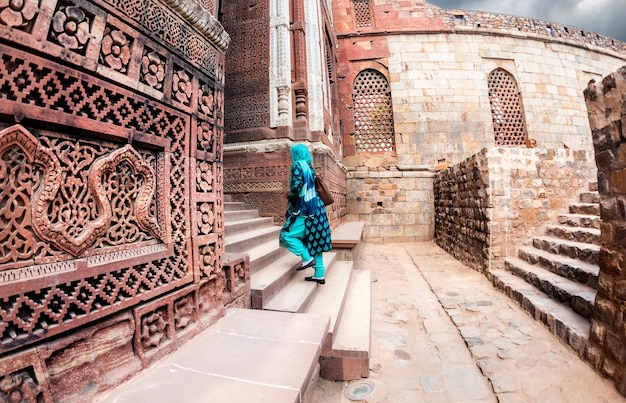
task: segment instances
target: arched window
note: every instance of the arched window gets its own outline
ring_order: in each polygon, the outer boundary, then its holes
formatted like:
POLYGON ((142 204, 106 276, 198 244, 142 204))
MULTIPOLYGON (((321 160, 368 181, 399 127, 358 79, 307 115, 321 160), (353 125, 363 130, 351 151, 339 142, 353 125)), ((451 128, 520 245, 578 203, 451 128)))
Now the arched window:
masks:
POLYGON ((360 72, 355 79, 353 90, 354 121, 355 127, 355 146, 357 152, 376 152, 395 151, 394 133, 390 87, 386 78, 382 73, 372 69, 367 69, 360 72))
POLYGON ((488 81, 488 89, 491 108, 494 131, 495 143, 500 146, 521 146, 525 145, 527 135, 521 97, 515 80, 513 76, 505 70, 501 68, 497 68, 489 74, 488 81))

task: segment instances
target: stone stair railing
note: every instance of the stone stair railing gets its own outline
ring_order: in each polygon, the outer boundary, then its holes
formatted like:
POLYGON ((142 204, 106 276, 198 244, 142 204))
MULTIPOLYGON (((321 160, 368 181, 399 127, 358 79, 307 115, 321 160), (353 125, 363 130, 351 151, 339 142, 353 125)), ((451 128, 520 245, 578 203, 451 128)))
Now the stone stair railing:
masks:
MULTIPOLYGON (((225 198, 225 254, 243 254, 249 256, 251 308, 283 312, 323 314, 330 317, 330 328, 320 356, 320 373, 323 378, 331 380, 353 380, 369 376, 370 336, 370 276, 369 270, 356 269, 349 253, 340 248, 324 254, 326 284, 322 285, 312 282, 304 281, 304 277, 312 274, 312 270, 295 271, 301 263, 300 259, 279 246, 278 237, 281 227, 273 224, 273 218, 258 217, 258 211, 245 209, 244 203, 230 201, 228 194, 225 198)), ((348 232, 354 228, 348 225, 348 232)))
POLYGON ((494 285, 520 304, 532 316, 543 323, 559 338, 583 357, 588 342, 590 327, 590 319, 594 306, 599 269, 598 263, 600 247, 600 198, 594 183, 589 191, 581 194, 579 203, 574 203, 569 206, 569 213, 560 215, 557 224, 548 226, 544 236, 533 237, 532 246, 519 247, 518 256, 505 258, 505 269, 491 270, 489 276, 494 285))

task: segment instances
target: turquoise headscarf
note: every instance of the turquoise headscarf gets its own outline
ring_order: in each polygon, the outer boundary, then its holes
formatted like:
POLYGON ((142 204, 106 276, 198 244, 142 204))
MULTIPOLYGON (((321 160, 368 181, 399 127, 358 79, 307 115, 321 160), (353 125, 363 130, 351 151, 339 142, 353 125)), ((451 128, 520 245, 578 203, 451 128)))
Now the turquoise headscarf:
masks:
POLYGON ((291 153, 292 163, 302 162, 306 163, 309 169, 312 162, 312 158, 309 150, 305 144, 299 143, 292 146, 290 151, 291 153))
POLYGON ((299 167, 303 174, 303 178, 305 183, 298 196, 299 201, 295 203, 295 210, 299 212, 302 207, 305 215, 312 214, 317 210, 317 194, 315 190, 314 177, 314 172, 312 166, 312 157, 310 152, 306 145, 302 143, 292 145, 290 150, 292 161, 292 167, 297 166, 299 167))
POLYGON ((305 144, 301 143, 297 143, 291 147, 290 152, 291 152, 292 164, 299 164, 304 174, 306 179, 314 178, 312 167, 312 158, 309 150, 305 144))

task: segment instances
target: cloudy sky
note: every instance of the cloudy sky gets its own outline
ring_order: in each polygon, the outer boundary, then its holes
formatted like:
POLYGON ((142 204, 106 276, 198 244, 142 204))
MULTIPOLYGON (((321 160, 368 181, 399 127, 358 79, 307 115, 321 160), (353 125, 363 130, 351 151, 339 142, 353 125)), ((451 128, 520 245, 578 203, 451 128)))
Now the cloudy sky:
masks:
POLYGON ((430 4, 449 9, 478 10, 495 12, 539 19, 569 25, 606 35, 626 43, 626 0, 425 0, 430 4))

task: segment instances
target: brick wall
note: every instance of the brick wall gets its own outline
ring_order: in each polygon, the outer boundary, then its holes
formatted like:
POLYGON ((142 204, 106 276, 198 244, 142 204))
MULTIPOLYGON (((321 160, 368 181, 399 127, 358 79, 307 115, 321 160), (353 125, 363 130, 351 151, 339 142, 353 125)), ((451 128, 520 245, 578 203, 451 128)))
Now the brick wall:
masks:
POLYGON ((622 394, 626 394, 626 335, 624 331, 624 318, 626 314, 626 274, 624 270, 624 261, 626 257, 624 246, 624 234, 626 218, 625 206, 626 196, 626 155, 624 151, 626 147, 624 128, 626 124, 626 65, 614 73, 607 76, 599 82, 590 83, 585 92, 585 96, 596 155, 596 161, 598 172, 598 187, 601 197, 601 236, 600 269, 594 315, 592 320, 587 357, 595 369, 613 380, 617 388, 622 394))
POLYGON ((491 268, 501 268, 503 257, 516 255, 518 246, 530 244, 533 236, 543 234, 547 224, 556 223, 558 214, 565 212, 569 204, 578 200, 578 194, 588 189, 589 183, 595 181, 596 171, 593 165, 591 152, 566 149, 486 148, 464 161, 437 173, 434 178, 435 220, 435 241, 456 258, 481 272, 491 268))

